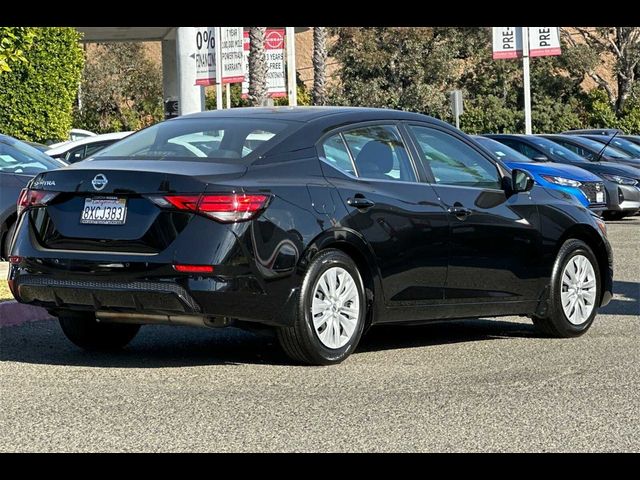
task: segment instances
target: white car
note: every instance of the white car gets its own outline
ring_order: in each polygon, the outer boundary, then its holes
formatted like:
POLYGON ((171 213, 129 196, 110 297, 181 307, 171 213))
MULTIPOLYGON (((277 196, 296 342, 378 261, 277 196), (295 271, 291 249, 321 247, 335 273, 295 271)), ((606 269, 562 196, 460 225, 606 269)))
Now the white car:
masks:
POLYGON ((58 158, 70 163, 75 163, 82 160, 87 157, 106 147, 133 133, 132 131, 120 132, 90 136, 79 140, 66 142, 44 152, 54 158, 58 158))

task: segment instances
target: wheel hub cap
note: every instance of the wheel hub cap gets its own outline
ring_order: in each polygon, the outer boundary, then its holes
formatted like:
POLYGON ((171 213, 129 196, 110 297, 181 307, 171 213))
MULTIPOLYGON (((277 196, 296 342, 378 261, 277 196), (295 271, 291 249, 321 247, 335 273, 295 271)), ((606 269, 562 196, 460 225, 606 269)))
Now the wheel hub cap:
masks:
POLYGON ((561 298, 563 310, 568 320, 575 325, 580 325, 587 321, 595 307, 596 295, 596 279, 594 269, 589 259, 582 255, 576 255, 569 260, 562 273, 561 294, 561 298))
POLYGON ((314 288, 311 310, 314 329, 321 343, 326 347, 332 349, 338 349, 347 344, 354 334, 360 314, 360 308, 358 291, 355 281, 348 271, 340 267, 332 267, 325 271, 318 280, 314 288))

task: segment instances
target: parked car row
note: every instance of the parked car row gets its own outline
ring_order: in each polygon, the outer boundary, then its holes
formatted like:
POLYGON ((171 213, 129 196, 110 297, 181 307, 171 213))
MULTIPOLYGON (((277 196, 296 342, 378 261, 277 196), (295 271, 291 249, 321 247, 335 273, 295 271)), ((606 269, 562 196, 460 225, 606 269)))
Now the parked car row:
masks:
POLYGON ((613 141, 618 138, 603 134, 595 134, 587 131, 578 135, 568 133, 551 135, 488 134, 484 136, 496 140, 534 161, 540 167, 531 167, 527 170, 552 166, 565 172, 555 179, 547 177, 544 179, 554 184, 554 188, 571 193, 584 204, 585 198, 589 201, 589 207, 600 212, 605 219, 614 220, 636 214, 640 209, 640 156, 636 158, 613 145, 613 141), (586 179, 575 177, 576 168, 590 173, 599 178, 606 192, 604 203, 594 196, 600 193, 594 189, 598 186, 584 183, 586 179), (581 190, 582 194, 575 190, 571 192, 566 186, 581 190))

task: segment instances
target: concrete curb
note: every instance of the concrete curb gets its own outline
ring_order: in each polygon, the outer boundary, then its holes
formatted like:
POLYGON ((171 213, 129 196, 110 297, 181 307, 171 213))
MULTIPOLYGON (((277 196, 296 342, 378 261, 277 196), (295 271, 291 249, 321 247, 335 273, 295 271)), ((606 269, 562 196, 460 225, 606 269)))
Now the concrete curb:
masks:
POLYGON ((4 327, 21 325, 23 323, 46 320, 53 320, 54 318, 43 308, 19 303, 15 301, 0 302, 0 328, 4 327))

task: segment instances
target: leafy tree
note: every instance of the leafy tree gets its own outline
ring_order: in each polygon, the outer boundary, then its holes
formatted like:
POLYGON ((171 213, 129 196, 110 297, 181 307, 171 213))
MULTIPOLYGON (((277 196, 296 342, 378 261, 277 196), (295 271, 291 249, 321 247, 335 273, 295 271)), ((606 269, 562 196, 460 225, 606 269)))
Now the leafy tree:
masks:
POLYGON ((50 27, 38 28, 28 27, 29 35, 33 34, 33 41, 30 49, 23 52, 26 62, 12 63, 11 70, 3 72, 0 77, 0 132, 22 139, 44 142, 48 140, 63 140, 67 138, 72 125, 72 110, 81 76, 83 63, 82 49, 79 45, 80 35, 73 27, 50 27))
POLYGON ((461 55, 465 52, 463 29, 445 28, 409 28, 399 27, 389 28, 377 27, 365 28, 343 27, 332 30, 337 39, 329 53, 341 63, 341 85, 332 95, 331 103, 393 108, 421 112, 441 118, 449 118, 451 114, 447 94, 459 72, 461 55))
MULTIPOLYGON (((585 63, 584 73, 597 83, 599 87, 606 92, 609 102, 617 115, 622 115, 625 105, 632 93, 640 63, 640 27, 600 27, 596 28, 582 27, 573 27, 584 43, 582 49, 590 53, 589 62, 585 63), (609 52, 615 60, 615 86, 610 83, 596 68, 601 62, 602 52, 609 52)), ((569 45, 576 48, 581 46, 568 29, 562 29, 562 36, 569 45)))
MULTIPOLYGON (((246 107, 250 106, 249 98, 242 98, 242 91, 241 84, 237 83, 230 86, 230 103, 232 108, 241 107, 246 107)), ((299 74, 297 74, 297 97, 298 105, 311 105, 311 98, 309 93, 306 88, 305 84, 300 79, 299 74)), ((205 107, 208 110, 215 110, 217 105, 216 98, 215 88, 207 90, 206 94, 205 107)), ((274 105, 288 105, 288 96, 274 98, 274 105)))
POLYGON ((97 44, 95 54, 90 56, 85 66, 79 104, 74 113, 77 126, 100 133, 117 131, 138 130, 163 119, 162 92, 162 78, 161 67, 146 57, 144 45, 140 43, 119 42, 107 44, 97 44))
POLYGON ((34 30, 27 27, 0 27, 0 72, 11 72, 10 64, 14 63, 27 61, 26 53, 31 48, 35 34, 34 30))

